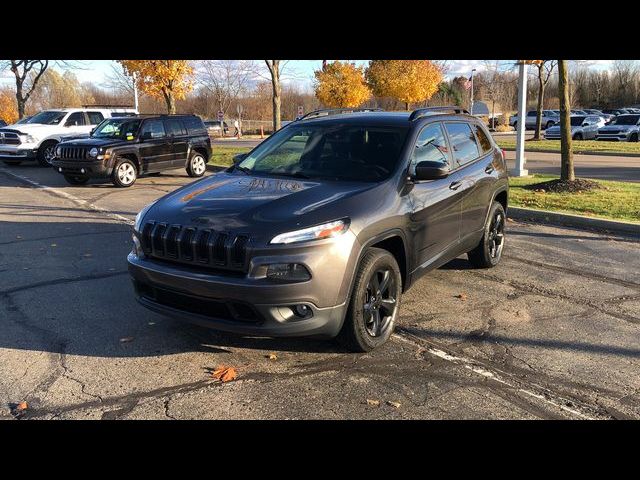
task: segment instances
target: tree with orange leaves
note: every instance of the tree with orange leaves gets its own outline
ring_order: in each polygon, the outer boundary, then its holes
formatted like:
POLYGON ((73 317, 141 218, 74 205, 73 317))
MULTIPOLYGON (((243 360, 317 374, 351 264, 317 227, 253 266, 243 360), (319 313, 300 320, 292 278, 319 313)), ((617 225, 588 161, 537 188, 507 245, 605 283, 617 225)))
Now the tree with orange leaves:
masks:
POLYGON ((438 90, 439 86, 443 79, 442 71, 437 65, 428 60, 371 60, 365 74, 367 80, 374 94, 379 97, 390 97, 402 102, 408 111, 411 103, 426 101, 432 97, 438 90))
POLYGON ((336 61, 335 62, 323 64, 322 70, 315 71, 315 92, 316 96, 325 106, 342 108, 357 107, 370 98, 371 92, 364 79, 363 67, 357 67, 351 63, 336 61))
POLYGON ((8 125, 15 123, 18 118, 18 112, 16 103, 15 98, 11 91, 7 90, 0 91, 0 119, 5 121, 8 125))
POLYGON ((135 78, 138 88, 143 92, 153 97, 165 99, 168 113, 176 114, 175 99, 183 99, 187 93, 191 91, 193 87, 192 79, 194 72, 188 61, 184 60, 118 60, 127 74, 135 78))

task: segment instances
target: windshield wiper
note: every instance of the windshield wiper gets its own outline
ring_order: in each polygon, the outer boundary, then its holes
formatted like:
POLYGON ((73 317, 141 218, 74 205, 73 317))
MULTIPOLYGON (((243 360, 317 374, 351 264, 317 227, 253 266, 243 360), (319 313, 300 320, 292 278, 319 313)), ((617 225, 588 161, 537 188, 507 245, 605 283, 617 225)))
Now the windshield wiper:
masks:
POLYGON ((243 167, 239 165, 234 165, 233 167, 233 171, 237 170, 242 172, 246 174, 247 175, 252 175, 252 170, 246 167, 243 167))
POLYGON ((288 173, 272 172, 273 175, 289 177, 304 179, 309 179, 312 178, 308 175, 298 172, 292 173, 288 173))

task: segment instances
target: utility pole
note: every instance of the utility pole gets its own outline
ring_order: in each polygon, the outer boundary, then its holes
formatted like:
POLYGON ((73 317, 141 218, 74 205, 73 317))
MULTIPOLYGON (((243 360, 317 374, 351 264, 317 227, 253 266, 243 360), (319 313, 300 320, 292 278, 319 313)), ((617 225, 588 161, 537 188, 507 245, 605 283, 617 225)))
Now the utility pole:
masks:
POLYGON ((471 74, 470 98, 470 114, 473 115, 474 97, 474 72, 476 72, 476 69, 472 69, 471 74))
POLYGON ((139 107, 138 98, 138 94, 137 83, 136 79, 137 75, 136 72, 133 72, 133 79, 134 99, 134 107, 137 113, 138 111, 138 105, 139 107))
POLYGON ((518 103, 518 115, 516 141, 516 162, 514 176, 527 176, 528 172, 525 168, 525 156, 524 152, 525 136, 526 109, 527 83, 527 63, 523 60, 519 60, 518 103))

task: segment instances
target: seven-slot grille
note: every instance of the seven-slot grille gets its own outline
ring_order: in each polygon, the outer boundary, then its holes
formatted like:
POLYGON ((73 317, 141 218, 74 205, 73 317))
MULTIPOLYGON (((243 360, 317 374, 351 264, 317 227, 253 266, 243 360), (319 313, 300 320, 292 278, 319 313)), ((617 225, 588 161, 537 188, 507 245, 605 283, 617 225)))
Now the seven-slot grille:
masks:
POLYGON ((84 147, 68 146, 61 146, 61 152, 59 156, 60 159, 84 159, 88 157, 88 148, 84 147))
POLYGON ((17 145, 21 144, 18 134, 11 132, 4 131, 0 131, 0 144, 11 145, 17 145))
POLYGON ((141 233, 141 242, 144 253, 154 258, 178 262, 239 271, 245 269, 247 244, 249 240, 248 235, 233 235, 208 229, 199 229, 173 224, 152 221, 145 224, 141 233))

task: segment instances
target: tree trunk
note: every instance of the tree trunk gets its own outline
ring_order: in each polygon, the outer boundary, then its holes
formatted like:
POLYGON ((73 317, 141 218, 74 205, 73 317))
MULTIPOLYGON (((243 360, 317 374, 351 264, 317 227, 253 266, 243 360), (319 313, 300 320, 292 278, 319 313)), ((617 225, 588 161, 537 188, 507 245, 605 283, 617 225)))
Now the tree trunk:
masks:
POLYGON ((539 68, 538 79, 538 94, 536 120, 536 124, 535 133, 533 139, 536 140, 540 140, 541 126, 542 118, 542 114, 544 95, 544 86, 541 67, 537 67, 539 68))
POLYGON ((569 82, 566 60, 558 60, 559 84, 560 108, 561 146, 561 180, 569 181, 573 181, 575 178, 573 162, 572 143, 570 120, 569 82))
POLYGON ((168 114, 175 114, 176 112, 175 99, 172 92, 168 90, 163 90, 163 94, 165 101, 167 109, 168 114))
POLYGON ((23 97, 22 82, 17 76, 16 78, 16 98, 18 114, 19 119, 23 118, 25 114, 25 101, 23 97))
POLYGON ((405 110, 408 111, 409 111, 409 104, 410 106, 409 102, 405 102, 405 110))
POLYGON ((273 121, 273 126, 274 132, 280 129, 281 125, 281 86, 280 81, 279 60, 272 60, 270 61, 266 60, 266 62, 271 74, 272 86, 273 121))

